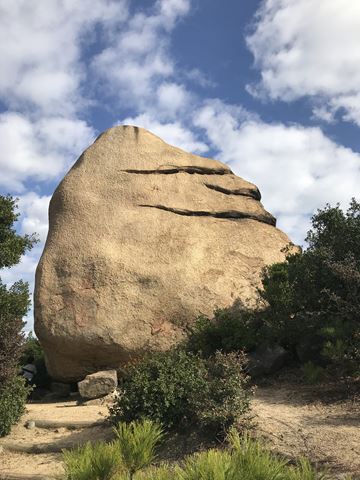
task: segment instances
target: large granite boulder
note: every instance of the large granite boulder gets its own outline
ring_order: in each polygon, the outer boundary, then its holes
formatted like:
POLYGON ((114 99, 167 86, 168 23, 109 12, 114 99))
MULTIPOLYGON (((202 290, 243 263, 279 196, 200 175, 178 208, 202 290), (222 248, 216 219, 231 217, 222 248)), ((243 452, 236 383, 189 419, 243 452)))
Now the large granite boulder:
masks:
POLYGON ((59 185, 50 201, 48 238, 36 275, 35 302, 35 330, 45 350, 49 373, 59 381, 76 381, 93 372, 104 369, 116 368, 148 351, 165 350, 183 339, 187 327, 200 313, 211 314, 214 308, 228 306, 238 298, 247 304, 255 303, 262 266, 285 259, 281 251, 289 242, 288 237, 275 227, 275 219, 263 208, 257 187, 232 173, 229 167, 221 162, 196 156, 169 145, 146 130, 131 126, 119 126, 106 131, 81 156, 59 185))

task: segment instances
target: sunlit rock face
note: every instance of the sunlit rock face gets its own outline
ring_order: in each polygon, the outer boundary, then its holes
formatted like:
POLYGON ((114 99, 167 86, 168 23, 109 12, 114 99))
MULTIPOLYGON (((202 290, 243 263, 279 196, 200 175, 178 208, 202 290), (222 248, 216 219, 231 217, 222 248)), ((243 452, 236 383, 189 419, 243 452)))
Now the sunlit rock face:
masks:
POLYGON ((249 304, 256 302, 261 270, 265 265, 284 260, 283 248, 289 243, 288 237, 275 227, 275 219, 263 208, 257 187, 232 173, 229 167, 221 162, 196 156, 169 145, 146 130, 131 126, 119 126, 106 131, 81 156, 57 188, 51 200, 49 215, 50 225, 46 245, 36 273, 35 305, 35 330, 45 350, 49 372, 55 379, 66 382, 76 381, 95 371, 120 367, 130 359, 147 352, 168 349, 183 338, 187 327, 200 313, 211 314, 215 307, 226 307, 238 298, 249 304))

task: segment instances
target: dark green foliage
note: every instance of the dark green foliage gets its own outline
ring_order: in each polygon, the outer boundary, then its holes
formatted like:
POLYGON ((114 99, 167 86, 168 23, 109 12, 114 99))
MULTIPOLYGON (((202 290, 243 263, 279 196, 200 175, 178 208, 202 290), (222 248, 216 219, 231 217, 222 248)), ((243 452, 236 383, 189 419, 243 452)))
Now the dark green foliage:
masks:
POLYGON ((5 311, 0 312, 0 391, 3 384, 9 379, 18 373, 19 356, 23 345, 24 337, 21 331, 23 324, 21 317, 14 316, 5 311))
POLYGON ((33 384, 37 387, 48 388, 51 382, 51 378, 48 373, 45 362, 44 353, 42 348, 37 338, 34 337, 31 332, 26 337, 21 358, 21 365, 25 365, 29 363, 34 363, 36 367, 37 372, 34 376, 33 380, 33 384))
POLYGON ((12 425, 16 424, 19 419, 25 410, 25 403, 30 390, 30 389, 25 383, 24 378, 17 376, 13 376, 1 385, 0 392, 0 437, 7 435, 10 432, 12 425))
MULTIPOLYGON (((10 432, 10 427, 19 419, 22 413, 28 390, 24 385, 23 379, 17 377, 20 358, 24 342, 24 336, 22 332, 23 324, 22 318, 27 312, 30 305, 28 285, 20 280, 8 288, 0 280, 0 431, 2 436, 10 432)), ((17 234, 13 226, 18 217, 16 202, 11 196, 0 196, 0 268, 9 267, 19 262, 21 255, 31 248, 37 240, 34 236, 22 236, 17 234)))
POLYGON ((63 452, 63 457, 66 480, 113 480, 122 478, 125 480, 126 477, 116 476, 121 470, 120 458, 117 446, 113 443, 109 444, 102 442, 93 443, 87 442, 85 445, 63 452))
POLYGON ((120 397, 117 403, 111 411, 112 419, 115 423, 120 420, 130 421, 146 417, 159 422, 167 426, 172 426, 182 422, 189 423, 193 420, 192 398, 196 395, 199 390, 204 390, 206 383, 206 369, 203 361, 196 356, 180 351, 172 351, 163 353, 157 353, 148 356, 135 365, 130 366, 120 380, 120 397))
POLYGON ((150 465, 156 459, 156 448, 163 438, 164 434, 161 425, 146 419, 142 419, 144 420, 132 422, 128 424, 121 422, 113 428, 116 436, 116 440, 115 444, 119 453, 121 464, 129 476, 129 480, 131 480, 136 472, 150 465))
POLYGON ((0 281, 0 312, 6 312, 17 317, 22 318, 27 312, 29 308, 30 304, 28 284, 20 280, 14 283, 10 288, 6 288, 6 286, 0 281))
POLYGON ((229 352, 244 350, 248 351, 254 348, 259 342, 259 328, 261 324, 258 313, 247 308, 239 301, 229 308, 215 310, 213 318, 199 317, 191 331, 186 344, 186 349, 195 353, 199 353, 206 357, 213 355, 216 351, 229 352))
POLYGON ((319 382, 324 379, 325 373, 324 368, 318 365, 314 365, 311 361, 309 361, 302 366, 302 371, 306 382, 310 384, 315 384, 319 382))
POLYGON ((235 424, 238 428, 248 426, 249 420, 250 401, 252 392, 248 384, 249 378, 244 372, 244 368, 247 363, 246 357, 242 352, 225 354, 221 352, 217 352, 205 361, 207 372, 205 389, 194 398, 194 403, 198 424, 210 429, 215 432, 223 432, 235 424))
POLYGON ((66 480, 131 480, 136 472, 149 466, 156 459, 156 449, 163 436, 163 434, 161 426, 148 420, 134 422, 117 424, 114 428, 116 439, 110 444, 99 442, 92 444, 89 442, 82 446, 63 453, 66 480))
POLYGON ((286 262, 268 267, 264 272, 262 298, 270 305, 265 314, 266 336, 275 338, 286 347, 299 355, 303 361, 311 361, 321 364, 331 363, 345 373, 358 373, 360 354, 360 204, 353 199, 346 214, 338 206, 334 207, 327 206, 312 217, 312 228, 307 235, 308 248, 303 252, 288 256, 286 262))
POLYGON ((175 427, 185 428, 190 426, 207 427, 219 431, 234 423, 244 420, 249 409, 249 402, 250 392, 246 385, 248 380, 243 370, 245 359, 243 354, 238 354, 227 355, 219 353, 208 359, 180 350, 158 353, 147 357, 137 364, 129 367, 122 377, 119 390, 120 396, 111 411, 111 420, 115 423, 121 420, 130 421, 145 417, 161 423, 168 428, 175 427))
POLYGON ((102 442, 92 444, 88 443, 84 446, 63 453, 66 480, 209 480, 326 480, 331 478, 322 472, 317 472, 307 459, 301 459, 294 465, 290 465, 287 461, 272 453, 258 441, 252 439, 248 436, 241 437, 235 429, 231 430, 228 436, 228 449, 211 449, 192 454, 176 465, 163 464, 147 467, 154 459, 154 450, 161 436, 161 431, 158 426, 149 421, 128 424, 122 424, 116 430, 120 429, 120 437, 109 445, 102 442))
POLYGON ((17 220, 19 215, 16 211, 17 207, 17 200, 9 195, 4 196, 0 195, 0 268, 9 267, 16 264, 20 261, 20 257, 28 250, 32 248, 33 244, 37 241, 36 235, 26 235, 22 236, 17 234, 13 226, 17 220))

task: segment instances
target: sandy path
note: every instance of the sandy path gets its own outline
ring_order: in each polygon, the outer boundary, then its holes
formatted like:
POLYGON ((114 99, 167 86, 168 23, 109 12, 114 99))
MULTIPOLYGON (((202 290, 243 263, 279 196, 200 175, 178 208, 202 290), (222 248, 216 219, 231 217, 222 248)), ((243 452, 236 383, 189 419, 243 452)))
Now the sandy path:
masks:
POLYGON ((267 439, 272 449, 290 458, 305 456, 322 467, 330 468, 334 473, 360 475, 360 407, 359 402, 354 400, 338 401, 326 404, 326 392, 322 400, 317 399, 311 387, 297 386, 266 387, 258 388, 253 403, 253 409, 260 434, 267 439))
MULTIPOLYGON (((354 399, 328 402, 328 395, 323 391, 321 400, 314 394, 313 387, 306 387, 299 385, 282 385, 257 388, 253 406, 258 433, 267 440, 271 448, 291 459, 301 456, 306 456, 319 465, 329 467, 340 479, 344 473, 351 473, 356 479, 360 479, 360 403, 354 399)), ((24 425, 27 420, 38 420, 68 424, 85 421, 92 423, 104 420, 108 413, 107 406, 78 406, 75 401, 40 404, 29 404, 27 413, 8 437, 0 440, 0 445, 14 445, 20 448, 35 448, 42 453, 16 453, 6 450, 0 453, 0 479, 28 478, 24 475, 39 475, 38 479, 55 478, 63 473, 60 453, 53 453, 86 441, 110 438, 111 428, 97 425, 87 428, 70 429, 58 426, 50 429, 36 428, 28 431, 24 425), (22 474, 22 477, 10 477, 10 475, 22 474)))
POLYGON ((78 406, 74 400, 66 402, 47 403, 41 404, 33 403, 27 404, 27 412, 22 418, 20 423, 14 427, 10 435, 0 440, 0 445, 7 449, 0 454, 0 479, 9 477, 2 477, 2 474, 21 474, 26 479, 25 475, 38 475, 42 478, 60 476, 63 472, 61 460, 61 450, 90 440, 94 441, 102 439, 109 438, 110 428, 97 426, 86 428, 68 429, 61 426, 49 429, 37 428, 28 431, 24 424, 29 420, 38 420, 62 424, 73 424, 77 422, 96 422, 103 421, 109 412, 106 406, 78 406), (12 446, 25 449, 31 447, 41 451, 51 451, 48 453, 35 454, 17 453, 7 450, 12 446), (53 454, 54 450, 58 452, 53 454))

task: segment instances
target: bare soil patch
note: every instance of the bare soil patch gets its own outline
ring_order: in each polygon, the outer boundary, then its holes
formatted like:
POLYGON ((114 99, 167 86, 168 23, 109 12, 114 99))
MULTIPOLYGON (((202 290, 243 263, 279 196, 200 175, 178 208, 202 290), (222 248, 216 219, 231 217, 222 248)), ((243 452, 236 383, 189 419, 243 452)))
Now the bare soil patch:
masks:
POLYGON ((257 427, 257 433, 266 439, 270 447, 275 451, 285 456, 291 460, 302 456, 308 458, 320 468, 327 468, 340 478, 346 474, 352 474, 356 478, 360 478, 360 403, 355 384, 351 386, 342 384, 326 384, 314 386, 309 386, 291 382, 280 383, 258 387, 253 402, 253 410, 257 427))
MULTIPOLYGON (((321 468, 329 468, 337 478, 342 478, 346 474, 352 474, 355 479, 360 479, 360 407, 359 396, 342 385, 305 386, 295 382, 278 380, 274 383, 258 387, 253 402, 253 411, 256 424, 256 434, 265 439, 272 450, 292 460, 304 455, 321 468)), ((111 428, 104 422, 108 412, 107 405, 92 405, 80 406, 73 400, 68 402, 36 403, 28 403, 26 414, 8 437, 0 440, 0 444, 5 448, 0 455, 0 479, 51 479, 62 475, 61 450, 90 441, 111 438, 111 428), (58 425, 53 428, 36 428, 29 430, 24 426, 28 420, 48 422, 58 425), (80 422, 87 422, 94 425, 85 428, 70 428, 80 422)), ((170 457, 174 454, 178 458, 195 450, 204 448, 206 444, 190 437, 184 443, 180 437, 173 438, 161 456, 170 457), (172 452, 166 452, 170 448, 172 452)))

